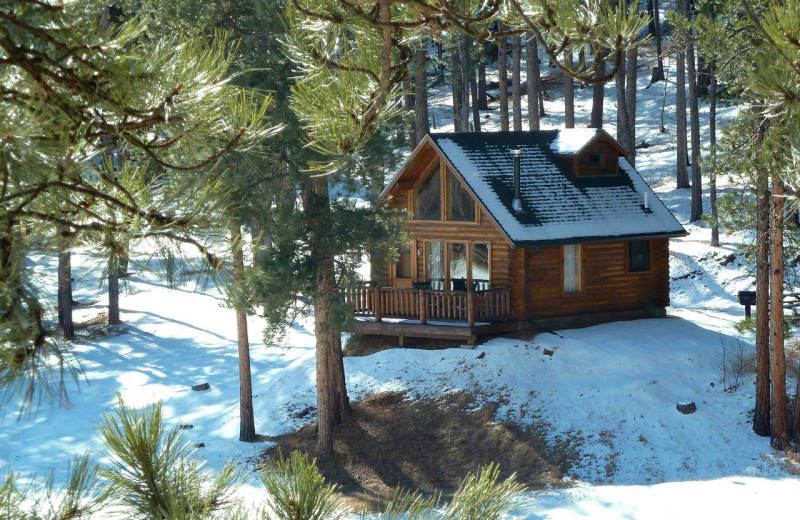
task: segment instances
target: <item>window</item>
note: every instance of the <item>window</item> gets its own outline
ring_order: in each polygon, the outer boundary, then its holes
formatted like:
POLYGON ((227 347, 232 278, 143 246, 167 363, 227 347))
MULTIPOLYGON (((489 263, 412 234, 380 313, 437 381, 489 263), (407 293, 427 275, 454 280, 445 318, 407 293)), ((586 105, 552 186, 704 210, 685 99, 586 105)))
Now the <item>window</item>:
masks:
POLYGON ((593 153, 589 154, 587 159, 590 167, 594 167, 599 168, 603 167, 603 155, 599 153, 593 153))
POLYGON ((489 289, 490 280, 489 265, 489 244, 477 243, 472 244, 471 261, 471 279, 473 284, 477 290, 484 290, 489 289))
POLYGON ((650 270, 650 240, 636 240, 628 242, 628 272, 646 272, 650 270))
POLYGON ((471 196, 459 181, 452 173, 448 171, 447 178, 447 190, 448 194, 447 215, 447 220, 454 221, 460 221, 475 222, 475 204, 471 196))
POLYGON ((568 293, 581 291, 581 246, 578 244, 563 245, 563 250, 564 292, 568 293))
POLYGON ((411 249, 410 244, 406 243, 400 247, 399 257, 395 265, 395 274, 396 278, 401 278, 410 279, 412 276, 411 270, 412 260, 411 249))
POLYGON ((448 243, 448 254, 449 276, 452 290, 467 290, 467 243, 448 243))
POLYGON ((444 288, 445 274, 444 251, 443 242, 426 242, 425 247, 426 281, 431 282, 431 288, 440 290, 444 288))
POLYGON ((440 171, 437 165, 435 169, 419 187, 416 192, 414 208, 415 208, 415 218, 419 220, 441 220, 441 184, 440 171))

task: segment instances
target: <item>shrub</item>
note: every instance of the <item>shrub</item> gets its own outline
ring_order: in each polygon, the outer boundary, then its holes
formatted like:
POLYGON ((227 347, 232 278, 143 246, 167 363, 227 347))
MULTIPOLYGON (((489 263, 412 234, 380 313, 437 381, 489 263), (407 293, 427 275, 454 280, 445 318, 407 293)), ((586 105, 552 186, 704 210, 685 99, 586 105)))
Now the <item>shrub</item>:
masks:
POLYGON ((260 471, 260 477, 271 498, 266 507, 280 520, 336 520, 343 519, 346 513, 341 497, 338 493, 335 486, 327 484, 317 468, 315 459, 311 459, 305 454, 294 451, 287 460, 279 453, 266 470, 260 471))
POLYGON ((98 479, 97 470, 87 453, 74 458, 68 469, 68 478, 66 486, 54 488, 52 472, 43 482, 36 482, 35 477, 31 477, 32 482, 23 486, 19 486, 19 474, 11 470, 6 473, 0 485, 0 518, 11 520, 67 520, 89 518, 98 511, 108 498, 107 488, 101 486, 98 479))
POLYGON ((441 520, 496 520, 509 511, 520 501, 520 496, 525 488, 522 484, 518 483, 514 475, 504 480, 500 481, 500 472, 498 464, 490 464, 467 476, 461 483, 441 520))
POLYGON ((110 482, 118 501, 130 508, 137 518, 147 519, 192 520, 206 519, 220 513, 231 512, 230 497, 243 479, 243 473, 232 463, 227 463, 215 478, 203 470, 202 464, 190 457, 192 450, 176 427, 167 429, 163 422, 161 403, 138 410, 127 408, 120 398, 114 411, 103 416, 98 428, 111 461, 108 466, 100 470, 100 474, 110 482))

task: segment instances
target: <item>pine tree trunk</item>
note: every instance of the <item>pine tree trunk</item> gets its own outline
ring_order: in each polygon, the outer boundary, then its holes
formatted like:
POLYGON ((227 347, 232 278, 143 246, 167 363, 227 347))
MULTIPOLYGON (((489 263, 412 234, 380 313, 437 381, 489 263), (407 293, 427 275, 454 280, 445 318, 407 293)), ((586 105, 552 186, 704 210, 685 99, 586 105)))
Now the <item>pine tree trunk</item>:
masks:
MULTIPOLYGON (((507 71, 507 39, 503 37, 498 42, 498 75, 501 131, 509 131, 508 104, 507 86, 508 84, 507 71)), ((500 30, 503 30, 502 25, 500 30)))
MULTIPOLYGON (((767 437, 770 433, 770 359, 769 292, 770 270, 769 260, 770 240, 770 199, 767 176, 762 174, 757 184, 756 249, 756 362, 755 407, 753 429, 756 434, 767 437)), ((757 143, 763 139, 763 134, 757 134, 757 143)))
POLYGON ((468 72, 469 70, 469 80, 472 103, 473 129, 476 133, 481 131, 480 111, 479 100, 478 85, 475 68, 470 61, 468 72))
POLYGON ((427 80, 428 57, 427 56, 427 45, 423 44, 421 48, 415 50, 413 59, 414 71, 415 93, 415 131, 418 141, 430 133, 428 107, 427 80))
POLYGON ((783 226, 784 196, 783 181, 778 175, 774 175, 772 181, 771 254, 771 281, 770 322, 771 342, 770 357, 771 379, 771 445, 774 449, 783 451, 789 448, 787 428, 786 409, 786 390, 784 340, 783 281, 784 260, 783 241, 783 226))
POLYGON ((713 61, 710 65, 710 97, 709 120, 709 139, 711 159, 711 166, 709 174, 709 188, 710 208, 712 224, 711 227, 711 246, 716 247, 720 245, 719 236, 719 229, 717 203, 716 166, 717 166, 716 155, 717 155, 716 148, 717 140, 716 129, 717 95, 716 89, 717 85, 715 64, 713 61))
POLYGON ((116 325, 121 323, 120 317, 119 300, 119 267, 117 253, 113 251, 109 253, 108 272, 108 325, 116 325))
POLYGON ((326 228, 330 221, 330 206, 327 181, 326 177, 318 177, 305 183, 303 187, 303 204, 310 231, 309 236, 311 257, 315 259, 316 279, 314 302, 316 349, 318 427, 317 456, 321 462, 332 460, 334 456, 333 443, 333 430, 335 425, 345 421, 351 412, 346 386, 341 343, 341 333, 335 326, 334 305, 337 297, 334 258, 326 245, 328 232, 326 228))
POLYGON ((602 128, 603 120, 604 86, 602 79, 605 75, 606 67, 604 51, 600 50, 596 55, 597 68, 595 73, 595 77, 597 81, 592 87, 593 93, 592 108, 589 128, 602 128))
POLYGON ((629 138, 630 132, 628 127, 629 121, 627 110, 628 105, 625 98, 627 93, 625 86, 626 74, 626 61, 623 53, 621 62, 617 66, 615 77, 615 81, 617 100, 617 139, 623 148, 630 153, 630 147, 629 138))
POLYGON ((415 98, 412 86, 411 78, 407 75, 402 82, 403 93, 404 117, 408 131, 409 141, 412 149, 415 148, 419 140, 416 134, 415 113, 415 98))
POLYGON ((647 0, 647 9, 649 17, 648 30, 648 34, 651 38, 655 38, 656 34, 655 23, 655 18, 654 11, 653 0, 647 0))
MULTIPOLYGON (((247 318, 246 311, 241 306, 237 301, 236 314, 240 391, 240 427, 239 442, 251 442, 256 440, 252 392, 252 386, 247 318)), ((232 251, 233 249, 232 264, 234 291, 237 295, 241 292, 244 281, 244 261, 241 243, 241 227, 237 225, 230 225, 232 251)))
POLYGON ((486 86, 486 65, 482 54, 478 68, 478 95, 477 97, 479 110, 489 110, 488 102, 488 98, 486 86))
POLYGON ((459 40, 459 61, 461 76, 461 94, 462 96, 461 111, 462 131, 469 131, 470 105, 470 62, 469 58, 470 40, 467 35, 462 34, 459 40))
POLYGON ((528 122, 530 130, 540 130, 540 118, 538 102, 539 98, 539 90, 540 72, 537 41, 533 33, 529 32, 526 35, 526 43, 525 48, 526 60, 527 94, 528 122))
POLYGON ((653 7, 653 22, 655 30, 654 38, 656 43, 657 63, 656 67, 653 68, 651 79, 651 83, 665 80, 662 52, 662 44, 660 24, 660 17, 658 0, 651 0, 653 7))
POLYGON ((702 199, 702 179, 700 165, 700 140, 699 107, 696 64, 695 57, 694 32, 690 31, 687 49, 687 61, 690 103, 691 127, 691 156, 692 170, 691 183, 692 189, 690 222, 701 221, 703 212, 702 199))
POLYGON ((58 321, 59 325, 62 329, 63 338, 71 342, 74 338, 74 329, 72 307, 72 286, 71 263, 71 255, 68 242, 62 239, 59 246, 58 257, 58 321))
MULTIPOLYGON (((685 67, 686 61, 685 52, 679 47, 676 53, 676 97, 677 155, 676 159, 677 165, 677 189, 686 188, 690 187, 687 166, 688 162, 687 139, 686 98, 686 74, 685 67)), ((684 7, 687 0, 677 0, 676 8, 679 14, 685 13, 684 7)))
POLYGON ((521 38, 518 34, 517 36, 512 37, 512 103, 513 125, 513 131, 522 131, 521 95, 521 51, 522 47, 521 38))
POLYGON ((628 159, 631 165, 635 167, 636 147, 636 130, 637 90, 638 68, 638 58, 637 51, 634 47, 626 52, 626 93, 625 97, 628 120, 627 128, 628 128, 629 155, 628 159))
POLYGON ((462 115, 462 106, 463 98, 461 90, 462 84, 460 65, 460 54, 458 41, 452 41, 450 46, 451 60, 451 85, 453 104, 453 111, 454 131, 462 131, 463 126, 462 115))
MULTIPOLYGON (((565 74, 564 79, 565 118, 565 128, 574 128, 575 124, 575 114, 574 91, 574 80, 571 75, 565 74)), ((567 65, 571 66, 573 63, 573 54, 570 50, 566 55, 567 65)))

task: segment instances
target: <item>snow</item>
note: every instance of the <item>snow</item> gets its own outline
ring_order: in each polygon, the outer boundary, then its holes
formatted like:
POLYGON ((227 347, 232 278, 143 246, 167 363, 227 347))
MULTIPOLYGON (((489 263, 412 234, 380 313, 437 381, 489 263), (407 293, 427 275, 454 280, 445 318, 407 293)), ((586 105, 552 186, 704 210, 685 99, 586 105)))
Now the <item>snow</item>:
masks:
MULTIPOLYGON (((705 223, 689 223, 689 190, 675 190, 675 134, 659 132, 662 95, 673 104, 674 82, 647 85, 648 69, 640 70, 638 141, 645 140, 651 147, 639 150, 636 167, 690 234, 671 241, 671 319, 630 321, 539 335, 532 340, 494 339, 472 351, 391 349, 365 357, 344 359, 348 385, 353 400, 381 390, 407 390, 418 396, 433 396, 462 389, 506 402, 497 415, 527 424, 546 423, 553 439, 572 438, 582 455, 572 471, 570 486, 528 493, 529 503, 508 518, 562 520, 585 518, 750 518, 783 514, 796 508, 800 479, 787 470, 784 456, 770 449, 768 439, 753 435, 749 417, 754 405, 752 374, 736 392, 722 391, 716 367, 722 341, 736 341, 735 324, 744 317, 735 292, 753 287, 751 268, 735 250, 745 234, 723 234, 720 248, 708 247, 710 231, 705 223), (678 413, 676 402, 694 400, 699 410, 690 416, 678 413)), ((56 484, 64 481, 64 469, 71 456, 91 449, 98 461, 104 460, 95 427, 101 414, 111 409, 118 392, 133 406, 162 400, 168 424, 194 424, 185 434, 191 443, 204 442, 206 446, 195 453, 216 470, 229 458, 245 463, 265 445, 238 443, 238 390, 235 319, 216 290, 199 291, 189 285, 170 291, 156 276, 138 274, 126 280, 120 302, 126 333, 105 339, 83 339, 74 346, 85 370, 85 380, 67 382, 72 408, 43 404, 34 416, 16 420, 14 401, 6 407, 0 432, 0 473, 8 469, 45 476, 53 467, 56 484), (189 386, 208 380, 211 390, 193 393, 189 386)), ((299 419, 299 412, 315 405, 313 320, 293 324, 282 343, 268 346, 259 341, 262 322, 252 316, 250 330, 256 427, 259 434, 277 436, 316 419, 313 413, 299 419)), ((78 310, 76 321, 94 316, 106 302, 98 282, 104 261, 84 252, 74 255, 75 300, 94 303, 78 310)), ((563 124, 559 88, 548 86, 546 128, 563 124)), ((41 289, 54 292, 55 257, 31 257, 42 277, 41 289)), ((440 130, 448 128, 448 91, 430 95, 440 130)), ((240 495, 246 503, 259 503, 267 497, 254 477, 240 495)), ((576 91, 576 111, 579 122, 587 118, 591 92, 587 89, 576 91)), ((614 122, 614 84, 606 86, 605 120, 614 122)), ((674 113, 665 112, 665 127, 674 130, 674 113)), ((722 109, 721 119, 736 114, 738 107, 722 109)), ((483 128, 498 127, 496 111, 483 128)), ((707 107, 702 106, 703 132, 707 132, 707 107)), ((752 335, 741 338, 752 353, 752 335)))
POLYGON ((551 149, 555 152, 561 155, 577 155, 589 144, 590 144, 601 131, 600 129, 590 128, 573 128, 571 129, 560 129, 556 138, 551 145, 551 149))

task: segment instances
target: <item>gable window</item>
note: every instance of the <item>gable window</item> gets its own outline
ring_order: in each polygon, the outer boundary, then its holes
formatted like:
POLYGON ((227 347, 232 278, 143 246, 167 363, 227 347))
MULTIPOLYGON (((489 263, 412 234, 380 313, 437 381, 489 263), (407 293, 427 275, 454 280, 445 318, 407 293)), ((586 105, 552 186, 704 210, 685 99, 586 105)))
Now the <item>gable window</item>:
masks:
POLYGON ((599 153, 592 153, 587 156, 588 163, 590 167, 600 168, 603 167, 603 155, 599 153))
POLYGON ((564 293, 581 292, 581 246, 578 244, 563 245, 563 263, 564 293))
POLYGON ((628 242, 628 272, 645 272, 650 271, 650 240, 636 240, 628 242))
POLYGON ((441 179, 438 164, 434 170, 415 192, 415 202, 414 206, 415 212, 415 218, 419 220, 441 220, 441 179))
POLYGON ((448 171, 447 178, 447 220, 452 221, 458 221, 475 222, 475 204, 471 196, 456 177, 452 173, 448 171))

